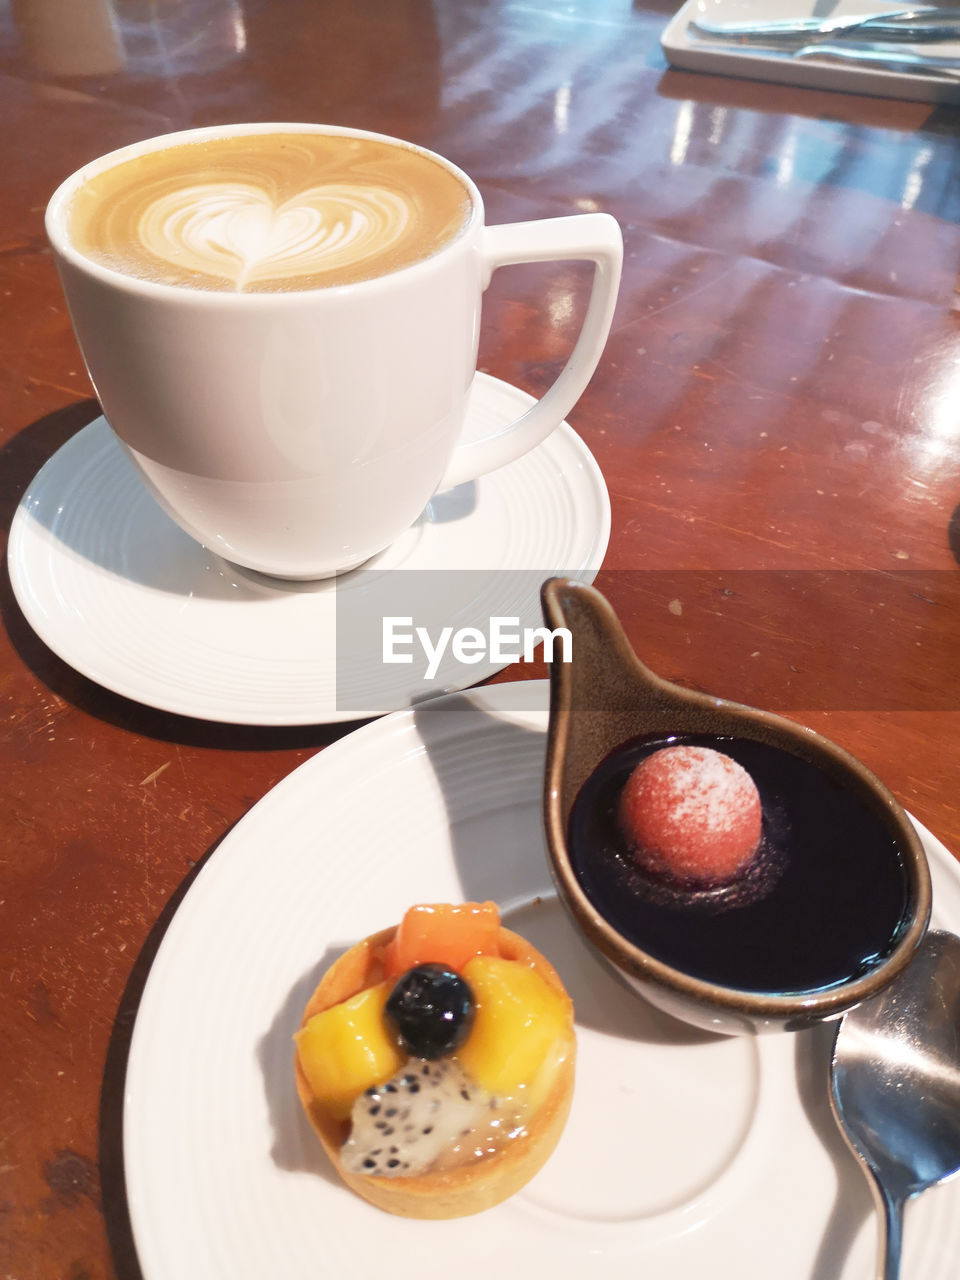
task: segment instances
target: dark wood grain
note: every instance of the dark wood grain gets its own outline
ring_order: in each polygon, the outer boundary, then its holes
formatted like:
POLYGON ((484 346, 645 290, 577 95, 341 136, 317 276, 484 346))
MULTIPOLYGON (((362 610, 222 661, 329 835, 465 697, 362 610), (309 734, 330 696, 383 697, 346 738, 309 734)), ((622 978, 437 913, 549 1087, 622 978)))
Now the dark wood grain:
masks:
MULTIPOLYGON (((478 181, 492 222, 604 209, 622 222, 626 252, 623 288, 606 357, 570 421, 595 453, 611 492, 614 531, 600 584, 616 605, 640 654, 656 671, 735 698, 778 708, 833 737, 866 761, 947 846, 960 850, 960 645, 960 376, 958 111, 668 71, 658 45, 670 5, 502 0, 197 0, 166 6, 166 32, 146 19, 165 7, 103 2, 117 39, 87 30, 52 39, 39 0, 0 5, 0 148, 0 501, 5 531, 24 487, 47 457, 97 413, 42 233, 42 210, 55 185, 79 164, 113 147, 171 129, 234 120, 319 120, 402 135, 450 156, 478 181)), ((162 931, 197 867, 238 819, 284 775, 344 729, 235 730, 152 711, 96 687, 47 650, 25 622, 0 575, 3 833, 0 863, 0 1275, 24 1280, 130 1280, 139 1274, 123 1203, 119 1113, 127 1044, 143 979, 162 931)), ((574 338, 587 281, 577 266, 498 272, 487 299, 480 367, 537 394, 552 381, 574 338)), ((500 680, 542 674, 536 666, 504 672, 500 680)))

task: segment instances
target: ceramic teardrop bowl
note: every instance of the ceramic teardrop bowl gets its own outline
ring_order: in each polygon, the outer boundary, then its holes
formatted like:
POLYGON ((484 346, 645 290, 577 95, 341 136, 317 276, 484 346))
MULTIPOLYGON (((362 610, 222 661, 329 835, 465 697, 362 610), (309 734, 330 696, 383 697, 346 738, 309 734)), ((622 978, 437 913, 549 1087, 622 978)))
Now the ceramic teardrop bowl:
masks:
MULTIPOLYGON (((857 760, 829 740, 782 717, 692 691, 657 677, 638 660, 610 604, 597 590, 572 581, 554 577, 543 585, 541 597, 547 627, 568 629, 573 640, 570 661, 551 662, 551 691, 544 798, 545 829, 550 869, 561 898, 580 931, 623 980, 655 1006, 702 1029, 728 1034, 797 1030, 834 1017, 884 989, 910 962, 927 930, 931 903, 930 877, 922 846, 909 818, 886 787, 857 760), (590 878, 579 873, 571 848, 571 813, 584 785, 618 748, 640 739, 657 740, 701 736, 746 740, 789 754, 812 766, 831 788, 839 788, 879 824, 884 841, 896 843, 903 906, 896 927, 870 962, 830 983, 765 985, 763 978, 738 985, 667 958, 631 925, 630 937, 587 894, 590 878)), ((699 929, 702 912, 684 910, 682 896, 670 919, 670 928, 689 932, 699 929)), ((862 886, 856 886, 855 900, 869 901, 872 878, 868 865, 862 886)), ((783 930, 783 947, 793 946, 790 928, 783 930)), ((829 877, 818 892, 831 893, 829 877)), ((792 850, 790 857, 803 856, 803 848, 792 850)))

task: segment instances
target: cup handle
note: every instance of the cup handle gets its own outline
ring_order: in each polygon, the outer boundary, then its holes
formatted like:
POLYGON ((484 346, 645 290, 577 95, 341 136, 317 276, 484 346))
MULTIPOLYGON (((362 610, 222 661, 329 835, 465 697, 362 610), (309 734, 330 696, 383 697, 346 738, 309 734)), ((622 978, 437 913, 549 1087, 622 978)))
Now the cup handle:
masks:
POLYGON ((596 368, 608 336, 618 292, 623 252, 622 235, 617 221, 607 213, 594 213, 484 228, 482 249, 485 290, 495 269, 503 265, 549 260, 591 260, 595 265, 592 289, 580 334, 568 360, 557 379, 540 400, 497 434, 458 446, 438 488, 447 489, 508 464, 537 446, 560 424, 578 400, 596 368))

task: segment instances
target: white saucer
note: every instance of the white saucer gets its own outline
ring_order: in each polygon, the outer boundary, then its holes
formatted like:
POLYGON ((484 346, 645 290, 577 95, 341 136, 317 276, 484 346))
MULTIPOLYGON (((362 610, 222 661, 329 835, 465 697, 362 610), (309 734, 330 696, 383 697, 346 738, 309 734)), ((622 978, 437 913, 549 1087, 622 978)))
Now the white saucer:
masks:
MULTIPOLYGON (((373 662, 343 640, 344 601, 355 601, 368 614, 397 612, 399 571, 420 571, 410 587, 437 597, 432 603, 452 627, 487 626, 492 616, 520 617, 522 626, 542 625, 537 587, 554 572, 592 581, 603 560, 610 532, 610 503, 603 478, 588 448, 565 422, 541 446, 509 466, 436 497, 413 528, 367 565, 340 579, 289 585, 239 570, 195 543, 161 511, 140 482, 104 419, 98 418, 60 448, 35 477, 14 516, 7 552, 15 598, 35 631, 68 664, 108 689, 162 710, 228 723, 290 725, 343 721, 403 707, 428 695, 477 683, 508 664, 489 660, 440 672, 443 679, 425 683, 418 668, 373 662)), ((476 375, 465 432, 470 439, 491 434, 534 402, 526 393, 488 375, 476 375)))
MULTIPOLYGON (((313 757, 270 792, 223 840, 190 887, 158 950, 138 1013, 126 1077, 124 1155, 131 1218, 145 1280, 331 1280, 432 1279, 483 1280, 541 1274, 557 1280, 703 1280, 872 1280, 875 1224, 866 1182, 830 1119, 826 1075, 833 1028, 753 1039, 708 1037, 653 1011, 609 976, 575 933, 552 893, 543 845, 540 810, 546 722, 547 682, 529 681, 474 690, 374 721, 313 757), (347 1191, 334 1176, 298 1104, 293 1082, 291 1037, 321 972, 349 943, 395 921, 415 901, 498 900, 508 918, 554 961, 575 1001, 578 1039, 577 1081, 571 1117, 559 1147, 541 1173, 511 1201, 476 1217, 447 1222, 407 1221, 381 1213, 347 1191)), ((904 1280, 953 1280, 960 1251, 960 1180, 929 1191, 907 1209, 904 1280)), ((943 846, 919 827, 932 867, 936 926, 960 931, 960 868, 943 846)))

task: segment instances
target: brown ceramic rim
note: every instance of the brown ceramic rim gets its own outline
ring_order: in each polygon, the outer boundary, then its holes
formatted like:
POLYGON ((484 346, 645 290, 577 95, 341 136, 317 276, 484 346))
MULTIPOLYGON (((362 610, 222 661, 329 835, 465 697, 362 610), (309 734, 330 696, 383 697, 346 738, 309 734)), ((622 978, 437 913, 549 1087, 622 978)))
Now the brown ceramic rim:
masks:
POLYGON ((881 803, 902 844, 910 897, 913 904, 912 919, 888 957, 859 979, 828 988, 804 993, 752 992, 720 985, 681 972, 626 940, 596 909, 582 889, 569 862, 561 789, 564 751, 570 732, 570 665, 561 662, 550 665, 550 717, 544 787, 544 814, 549 865, 563 899, 586 936, 614 965, 636 977, 654 982, 696 1003, 732 1011, 758 1019, 777 1020, 813 1016, 824 1018, 839 1014, 882 990, 907 967, 927 931, 932 899, 930 875, 920 837, 895 797, 861 762, 827 738, 775 714, 694 692, 657 677, 642 666, 629 644, 610 603, 596 589, 561 579, 550 579, 542 587, 542 602, 551 628, 564 625, 558 593, 572 589, 590 596, 622 661, 649 685, 678 701, 701 707, 706 699, 714 707, 749 726, 762 725, 776 736, 803 737, 815 752, 827 756, 856 775, 881 803))

